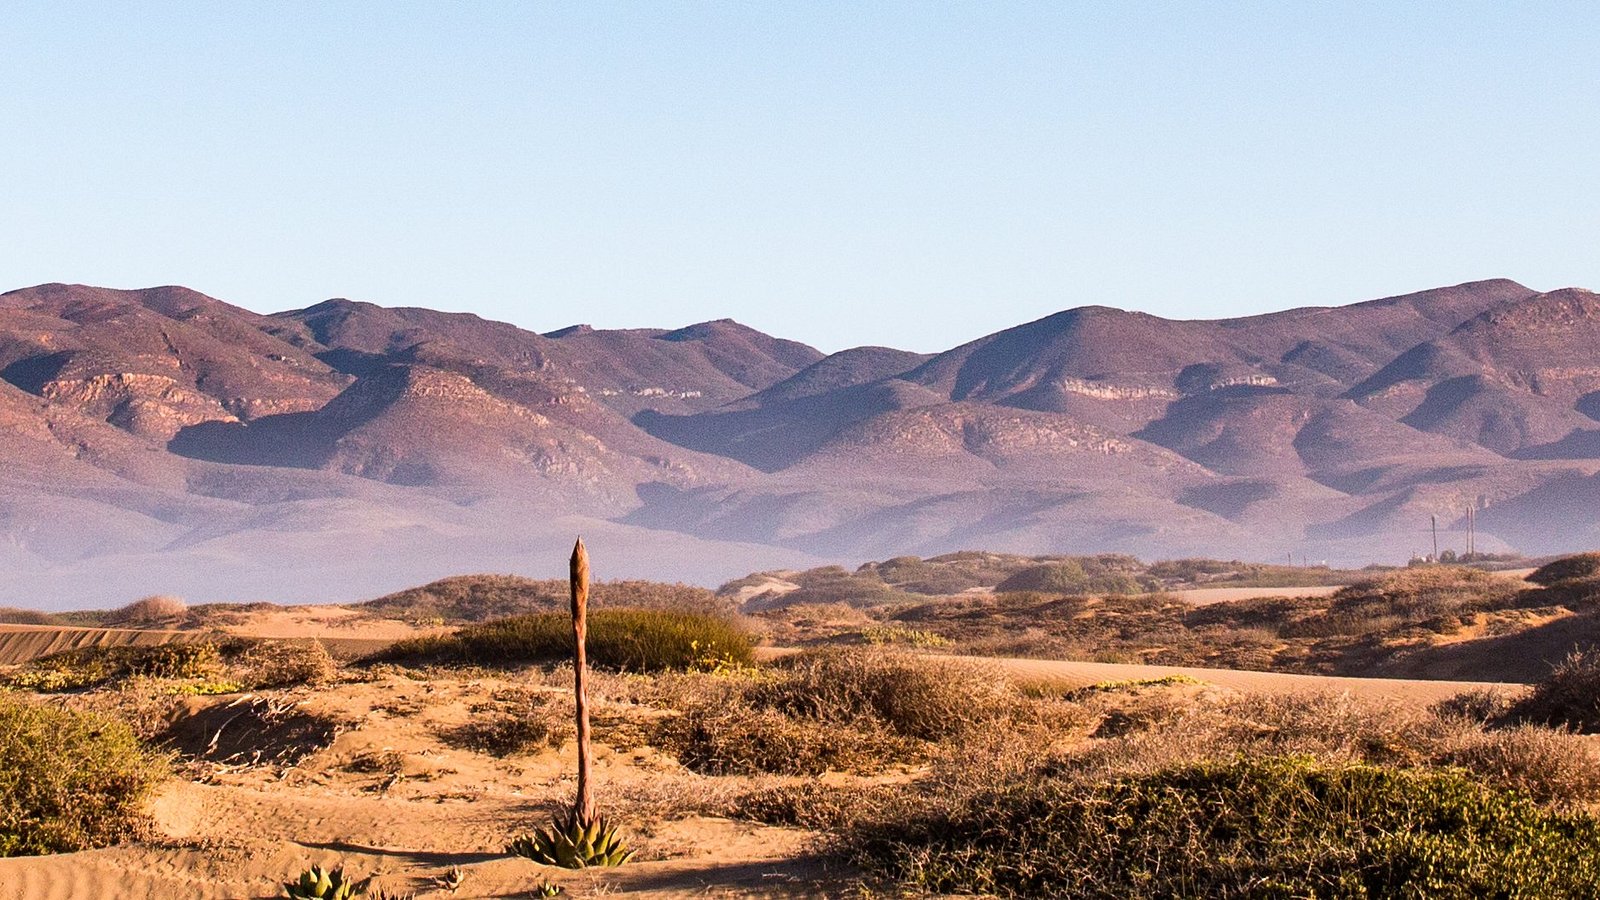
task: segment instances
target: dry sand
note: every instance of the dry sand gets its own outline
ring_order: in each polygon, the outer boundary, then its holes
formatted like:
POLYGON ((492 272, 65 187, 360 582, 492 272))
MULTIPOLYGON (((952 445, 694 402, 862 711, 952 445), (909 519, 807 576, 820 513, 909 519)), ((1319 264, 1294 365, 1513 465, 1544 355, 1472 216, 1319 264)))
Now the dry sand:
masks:
POLYGON ((1342 588, 1342 584, 1331 586, 1311 586, 1264 588, 1259 587, 1229 588, 1205 588, 1171 591, 1171 595, 1196 606, 1223 602, 1266 597, 1315 597, 1330 596, 1342 588))
MULTIPOLYGON (((831 873, 808 852, 809 832, 703 816, 669 821, 659 811, 682 805, 685 789, 698 797, 717 791, 717 780, 690 775, 649 747, 624 752, 597 746, 596 774, 602 806, 623 820, 640 858, 621 869, 575 872, 543 867, 503 852, 510 836, 545 822, 573 794, 574 746, 500 759, 456 746, 442 738, 513 689, 564 695, 567 689, 504 679, 418 681, 392 674, 369 683, 347 683, 298 695, 302 710, 349 723, 332 744, 291 765, 215 769, 198 782, 173 779, 150 804, 160 832, 158 840, 72 854, 0 860, 0 898, 261 898, 281 896, 279 883, 313 864, 342 865, 354 876, 376 875, 379 886, 420 896, 522 897, 543 878, 565 886, 572 897, 624 894, 656 897, 725 896, 752 897, 819 896, 831 873), (466 885, 453 896, 431 890, 431 881, 453 865, 467 871, 466 885), (359 761, 389 759, 374 768, 359 761)), ((236 702, 236 698, 196 698, 195 709, 236 702)))
POLYGON ((49 625, 44 626, 0 624, 0 665, 13 665, 51 654, 86 647, 135 646, 150 646, 195 639, 198 633, 181 631, 98 628, 72 628, 49 625))
POLYGON ((1044 684, 1069 689, 1110 682, 1160 679, 1172 676, 1186 676, 1210 684, 1243 692, 1285 694, 1313 692, 1339 692, 1362 698, 1429 704, 1469 690, 1515 691, 1524 688, 1522 684, 1328 676, 1222 669, 1008 658, 983 660, 972 658, 996 666, 1020 683, 1044 684))

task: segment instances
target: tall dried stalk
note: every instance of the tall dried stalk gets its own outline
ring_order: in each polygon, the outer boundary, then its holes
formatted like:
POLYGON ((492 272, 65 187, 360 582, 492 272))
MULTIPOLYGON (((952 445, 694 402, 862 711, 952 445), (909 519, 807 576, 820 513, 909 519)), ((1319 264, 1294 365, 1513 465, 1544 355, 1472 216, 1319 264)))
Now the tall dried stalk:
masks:
POLYGON ((590 571, 587 551, 580 537, 576 543, 570 562, 570 589, 574 639, 574 674, 575 710, 578 757, 577 796, 573 811, 573 820, 586 826, 595 821, 595 810, 590 777, 591 753, 591 732, 586 687, 586 651, 587 609, 590 587, 590 571))

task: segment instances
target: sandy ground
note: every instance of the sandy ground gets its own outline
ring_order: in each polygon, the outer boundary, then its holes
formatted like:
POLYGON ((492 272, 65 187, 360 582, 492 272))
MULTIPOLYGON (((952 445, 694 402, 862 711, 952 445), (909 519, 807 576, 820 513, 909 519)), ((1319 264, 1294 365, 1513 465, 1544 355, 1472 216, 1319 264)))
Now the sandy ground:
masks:
POLYGON ((1215 603, 1266 597, 1316 597, 1329 596, 1340 590, 1342 586, 1316 586, 1257 588, 1200 588, 1167 592, 1184 601, 1197 606, 1215 603))
MULTIPOLYGON (((298 695, 299 710, 345 723, 333 744, 289 765, 221 766, 199 773, 199 781, 171 780, 150 803, 160 833, 153 841, 48 857, 0 859, 0 898, 261 898, 281 896, 280 882, 314 864, 337 865, 386 889, 420 896, 525 897, 543 879, 565 886, 572 897, 635 895, 655 897, 803 897, 833 895, 837 877, 810 850, 815 834, 712 817, 668 818, 662 812, 684 806, 685 798, 713 795, 727 780, 695 776, 649 747, 621 750, 597 745, 595 772, 601 806, 625 822, 639 858, 620 869, 575 872, 545 867, 504 853, 510 837, 544 822, 573 795, 574 744, 501 759, 462 747, 448 736, 487 708, 525 708, 540 695, 563 696, 568 688, 508 679, 418 681, 390 674, 370 683, 347 683, 298 695), (468 876, 457 894, 433 890, 433 879, 458 865, 468 876)), ((191 701, 196 715, 240 700, 226 696, 191 701)))
POLYGON ((1367 699, 1391 700, 1429 704, 1469 690, 1515 691, 1524 688, 1522 684, 1326 676, 1220 669, 1028 659, 984 659, 973 657, 972 661, 994 665, 1020 683, 1044 684, 1069 689, 1107 682, 1158 679, 1171 676, 1187 676, 1206 683, 1243 692, 1285 694, 1333 691, 1367 699))
MULTIPOLYGON (((285 698, 296 710, 339 725, 337 736, 303 759, 202 766, 166 783, 150 804, 159 832, 150 840, 91 852, 0 860, 0 900, 91 898, 263 898, 280 896, 278 884, 312 864, 339 865, 390 890, 425 897, 525 897, 542 879, 564 885, 569 897, 846 897, 850 872, 831 869, 815 852, 818 834, 682 812, 708 800, 749 788, 749 780, 696 776, 642 741, 626 740, 627 730, 597 732, 596 777, 601 808, 625 825, 640 857, 621 869, 572 872, 540 866, 504 853, 509 837, 546 821, 573 796, 574 745, 499 758, 463 746, 456 734, 462 726, 501 714, 527 715, 550 709, 558 722, 567 687, 532 674, 423 680, 392 672, 316 690, 302 689, 285 698), (466 883, 454 896, 435 889, 432 881, 453 865, 466 871, 466 883)), ((1069 687, 1180 674, 1228 689, 1285 693, 1333 690, 1368 698, 1427 703, 1475 686, 1510 690, 1508 685, 1324 677, 1224 670, 1016 659, 980 660, 1021 681, 1069 687)), ((203 737, 250 697, 192 697, 174 721, 194 724, 203 737)), ((660 713, 609 698, 602 687, 596 721, 616 728, 660 713)))
MULTIPOLYGON (((566 688, 528 676, 417 680, 398 673, 293 695, 294 708, 341 725, 333 742, 297 762, 213 766, 170 781, 151 802, 159 833, 151 840, 83 853, 0 860, 0 898, 263 898, 281 896, 279 883, 313 864, 338 865, 387 889, 424 897, 525 897, 544 878, 567 887, 567 896, 730 897, 821 897, 846 895, 849 872, 830 871, 815 853, 815 833, 704 816, 680 817, 670 811, 749 783, 692 775, 651 747, 600 743, 596 765, 602 807, 626 824, 640 858, 621 869, 577 872, 542 867, 504 853, 509 837, 544 822, 573 795, 574 746, 503 758, 464 748, 450 736, 464 724, 564 695, 566 688), (433 888, 433 879, 452 866, 463 867, 467 883, 454 895, 433 888)), ((1514 690, 1517 686, 1468 682, 1349 678, 1213 669, 1026 659, 980 659, 1017 680, 1064 688, 1183 675, 1223 688, 1254 692, 1338 691, 1364 698, 1426 704, 1471 689, 1514 690)), ((234 633, 379 644, 420 631, 404 623, 358 622, 337 607, 274 611, 232 627, 234 633)), ((0 642, 152 642, 178 639, 183 633, 4 626, 0 642)), ((217 697, 188 700, 196 723, 240 697, 217 697)), ((613 703, 611 715, 652 714, 613 703)))

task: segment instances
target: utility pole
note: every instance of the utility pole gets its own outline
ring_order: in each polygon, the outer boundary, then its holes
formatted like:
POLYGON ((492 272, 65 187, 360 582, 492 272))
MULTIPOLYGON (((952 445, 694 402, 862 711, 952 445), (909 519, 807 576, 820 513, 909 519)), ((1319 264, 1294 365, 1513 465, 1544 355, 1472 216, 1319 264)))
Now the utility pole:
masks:
POLYGON ((1435 563, 1439 562, 1438 536, 1437 529, 1437 515, 1433 513, 1430 517, 1431 524, 1433 552, 1431 561, 1435 563))
POLYGON ((1468 529, 1467 550, 1469 558, 1475 558, 1475 506, 1469 506, 1467 513, 1467 525, 1468 529))

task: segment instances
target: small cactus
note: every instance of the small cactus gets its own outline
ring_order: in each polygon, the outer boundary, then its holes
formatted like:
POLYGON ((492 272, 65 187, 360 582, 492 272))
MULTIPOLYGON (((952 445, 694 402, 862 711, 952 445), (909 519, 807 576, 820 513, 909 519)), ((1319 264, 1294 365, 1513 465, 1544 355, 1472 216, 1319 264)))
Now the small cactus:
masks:
POLYGON ((326 870, 319 866, 315 866, 301 874, 298 880, 284 883, 285 897, 289 900, 349 900, 367 895, 366 884, 347 880, 341 868, 326 870))
POLYGON ((538 884, 530 894, 530 897, 539 898, 552 898, 560 896, 565 893, 564 887, 550 882, 547 880, 538 884))
POLYGON ((635 851, 626 847, 618 829, 599 817, 585 825, 574 815, 564 821, 557 818, 548 829, 539 829, 515 839, 508 849, 511 853, 541 864, 573 869, 620 866, 631 858, 635 851))

